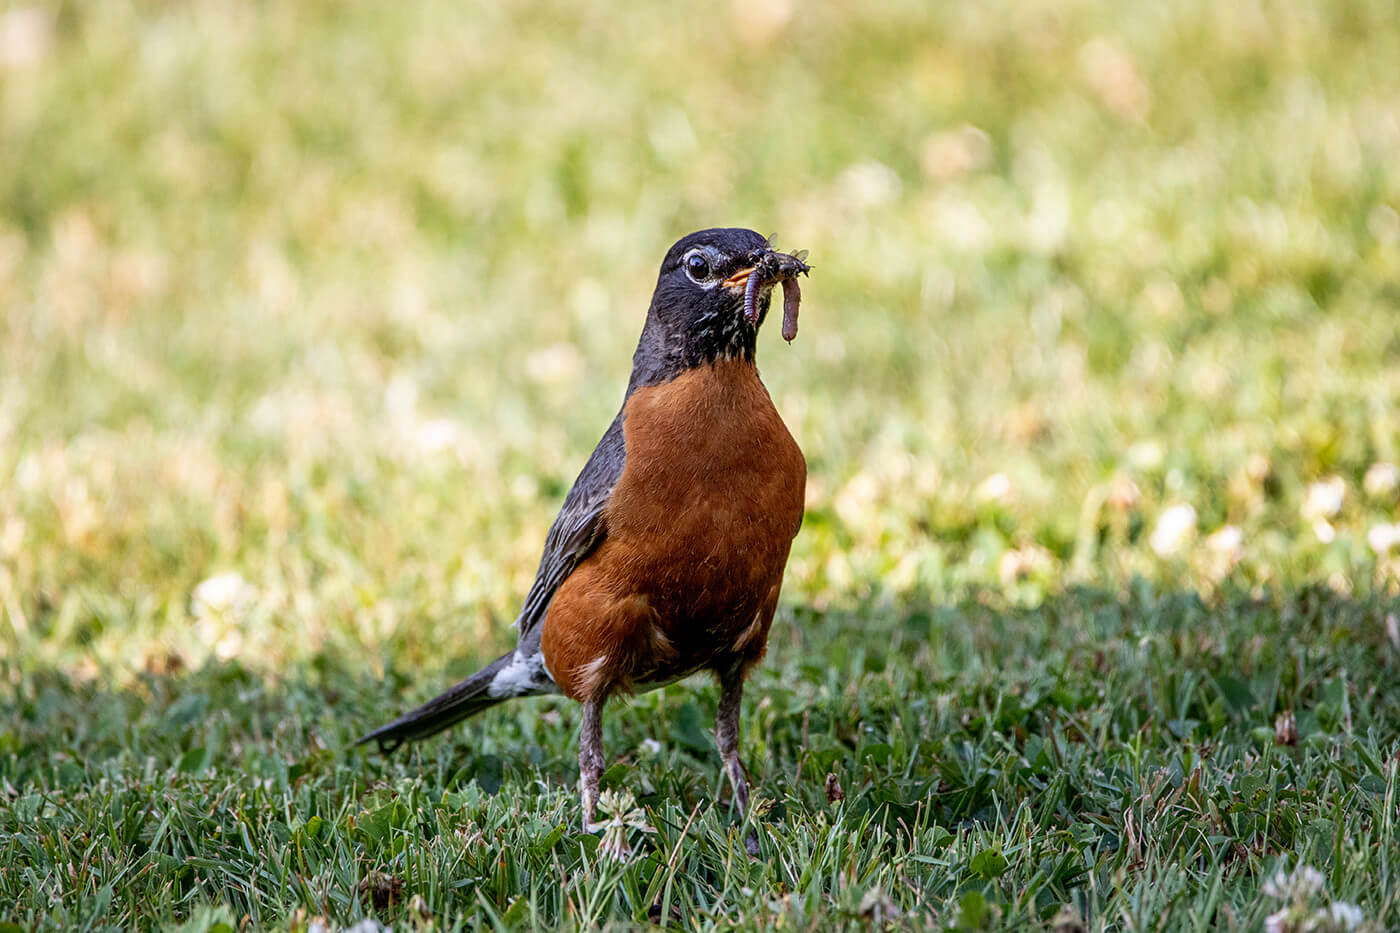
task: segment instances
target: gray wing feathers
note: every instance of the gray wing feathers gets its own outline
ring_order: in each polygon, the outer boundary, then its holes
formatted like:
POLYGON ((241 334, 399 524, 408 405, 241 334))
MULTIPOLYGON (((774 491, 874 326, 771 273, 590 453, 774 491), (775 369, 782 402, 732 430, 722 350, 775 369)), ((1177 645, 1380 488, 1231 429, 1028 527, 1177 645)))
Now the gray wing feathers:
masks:
POLYGON ((621 412, 619 412, 578 476, 547 535, 536 577, 517 619, 520 649, 532 648, 539 643, 540 624, 557 589, 582 559, 600 543, 606 533, 602 516, 605 505, 624 468, 625 454, 621 412))

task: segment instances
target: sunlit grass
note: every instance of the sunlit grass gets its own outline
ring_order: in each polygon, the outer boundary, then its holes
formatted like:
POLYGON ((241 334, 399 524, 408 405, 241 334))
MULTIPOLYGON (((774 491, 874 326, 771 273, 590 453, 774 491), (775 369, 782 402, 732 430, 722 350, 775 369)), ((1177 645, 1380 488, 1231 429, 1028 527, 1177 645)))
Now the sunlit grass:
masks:
POLYGON ((521 4, 49 4, 0 10, 0 676, 19 714, 0 736, 2 891, 21 923, 145 925, 208 905, 273 926, 321 914, 346 922, 364 909, 354 887, 369 870, 404 876, 442 922, 644 920, 658 875, 635 866, 622 884, 582 857, 572 834, 510 862, 537 827, 567 822, 572 711, 545 701, 493 716, 389 765, 320 753, 504 648, 553 511, 618 403, 659 258, 674 239, 699 226, 742 224, 812 253, 801 335, 791 348, 765 333, 759 364, 810 463, 808 515, 793 554, 771 660, 749 697, 745 751, 783 805, 770 826, 778 850, 763 867, 733 862, 722 813, 703 809, 685 843, 679 826, 719 786, 697 736, 710 707, 679 687, 620 712, 607 739, 664 824, 655 848, 686 922, 804 924, 826 911, 948 925, 986 896, 988 924, 1047 921, 1066 903, 1098 926, 1257 928, 1270 909, 1257 887, 1279 860, 1324 866, 1331 891, 1386 927, 1398 916, 1381 883, 1393 869, 1394 701, 1400 484, 1400 27, 1381 3, 851 5, 767 2, 710 8, 521 4), (395 787, 453 829, 418 853, 404 822, 368 839, 348 819, 391 806, 395 787), (913 834, 847 836, 878 811, 877 789, 902 806, 933 799, 913 834), (458 806, 478 768, 476 751, 495 760, 502 793, 458 806), (1301 745, 1282 752, 1257 735, 1288 709, 1300 716, 1301 745), (1157 851, 1131 850, 1126 813, 1158 821, 1157 851), (285 848, 312 813, 325 821, 314 858, 285 848), (828 770, 846 783, 846 809, 830 808, 821 789, 828 770), (98 829, 117 841, 109 862, 83 852, 98 829), (225 845, 241 820, 254 841, 239 855, 225 845), (1262 826, 1229 821, 1247 794, 1262 826), (648 734, 664 742, 654 761, 633 753, 648 734), (1305 813, 1280 836, 1273 809, 1305 813))

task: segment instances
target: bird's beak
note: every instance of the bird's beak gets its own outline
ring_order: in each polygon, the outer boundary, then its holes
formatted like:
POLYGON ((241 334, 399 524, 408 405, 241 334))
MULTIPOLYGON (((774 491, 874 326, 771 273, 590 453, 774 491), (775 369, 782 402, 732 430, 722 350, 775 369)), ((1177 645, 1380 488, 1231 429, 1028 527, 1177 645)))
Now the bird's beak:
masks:
POLYGON ((809 266, 804 262, 806 250, 801 251, 796 255, 769 250, 764 250, 755 263, 735 271, 732 275, 725 279, 722 284, 729 288, 746 288, 750 277, 756 270, 762 273, 759 285, 765 286, 809 272, 809 266))
POLYGON ((737 271, 722 282, 723 286, 727 288, 742 288, 746 287, 748 279, 755 270, 756 266, 748 266, 737 271))

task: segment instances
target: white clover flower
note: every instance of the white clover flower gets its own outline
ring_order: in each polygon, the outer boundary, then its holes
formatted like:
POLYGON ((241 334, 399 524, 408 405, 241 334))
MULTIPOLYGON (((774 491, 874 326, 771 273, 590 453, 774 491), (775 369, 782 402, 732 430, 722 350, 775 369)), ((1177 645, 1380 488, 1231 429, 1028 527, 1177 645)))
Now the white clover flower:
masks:
POLYGON ((1149 544, 1153 551, 1162 557, 1169 557, 1179 552, 1188 542, 1195 533, 1197 518, 1196 510, 1190 504, 1176 504, 1164 510, 1159 517, 1158 522, 1149 539, 1149 544))
POLYGON ((198 584, 192 592, 192 611, 197 618, 240 613, 251 607, 258 595, 257 590, 238 572, 230 572, 211 577, 198 584))
POLYGON ((1320 871, 1309 865, 1302 865, 1294 872, 1292 880, 1293 888, 1296 893, 1309 897, 1316 894, 1325 888, 1325 877, 1320 871))
POLYGON ((598 825, 603 831, 603 838, 599 850, 604 857, 617 861, 626 861, 631 854, 629 843, 630 831, 634 830, 647 833, 656 831, 646 823, 644 811, 636 805, 635 796, 625 789, 616 791, 609 790, 599 794, 597 809, 608 816, 598 825))
POLYGON ((1320 542, 1327 544, 1335 540, 1336 535, 1336 531, 1333 525, 1324 519, 1318 518, 1313 523, 1313 531, 1320 542))
POLYGON ((995 473, 988 477, 980 483, 975 492, 976 499, 981 502, 992 502, 1001 503, 1005 502, 1011 497, 1012 487, 1010 480, 1005 473, 995 473))
POLYGON ((1393 463, 1383 461, 1374 463, 1367 469, 1363 479, 1363 488, 1367 495, 1375 498, 1379 498, 1400 488, 1400 467, 1393 463))
POLYGON ((1378 524, 1370 528, 1367 534, 1367 542, 1372 551, 1379 555, 1384 555, 1400 544, 1400 523, 1392 524, 1378 524))
POLYGON ((1341 509, 1346 495, 1346 483, 1342 477, 1334 475, 1308 485, 1301 509, 1304 519, 1314 520, 1330 518, 1336 515, 1341 509))
POLYGON ((212 650, 213 655, 220 660, 230 660, 243 652, 245 645, 243 625, 259 599, 259 591, 238 573, 232 572, 210 577, 196 586, 191 595, 191 610, 196 622, 195 639, 212 650))
POLYGON ((1205 572, 1214 579, 1221 579, 1231 571, 1244 557, 1243 534, 1240 528, 1234 525, 1226 525, 1221 527, 1207 537, 1203 542, 1208 558, 1205 564, 1205 572))
POLYGON ((1289 918, 1289 911, 1285 909, 1276 912, 1267 916, 1264 921, 1264 928, 1267 933, 1287 933, 1291 926, 1288 922, 1289 918))
POLYGON ((1325 877, 1315 868, 1306 864, 1300 866, 1291 873, 1280 870, 1264 883, 1262 890, 1265 895, 1277 899, 1308 898, 1323 890, 1325 886, 1325 877))
MULTIPOLYGON (((341 933, 392 933, 393 927, 383 925, 371 918, 365 918, 351 926, 339 928, 341 933)), ((328 925, 323 917, 314 917, 307 926, 307 933, 334 933, 335 928, 328 925)))
POLYGON ((1364 919, 1364 914, 1358 906, 1347 902, 1336 901, 1331 904, 1328 912, 1333 923, 1342 929, 1349 931, 1360 925, 1364 919))
POLYGON ((1211 551, 1218 554, 1230 556, 1238 555, 1242 549, 1243 536, 1240 527, 1226 524, 1210 535, 1205 541, 1205 546, 1211 551))
POLYGON ((392 933, 392 927, 382 925, 378 921, 371 918, 365 918, 351 926, 343 928, 342 933, 392 933))

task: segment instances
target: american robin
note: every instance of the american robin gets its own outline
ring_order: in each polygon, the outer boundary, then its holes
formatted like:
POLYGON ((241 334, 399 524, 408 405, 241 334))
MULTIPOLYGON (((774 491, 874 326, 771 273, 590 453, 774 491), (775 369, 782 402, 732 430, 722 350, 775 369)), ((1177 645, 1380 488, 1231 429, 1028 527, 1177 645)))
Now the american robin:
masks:
POLYGON ((661 266, 621 409, 583 467, 548 533, 536 577, 517 620, 516 648, 427 703, 361 738, 389 752, 406 741, 421 739, 506 699, 559 692, 583 705, 579 752, 584 826, 591 829, 602 771, 601 712, 608 697, 658 688, 701 670, 713 672, 721 689, 716 725, 717 745, 741 814, 748 809, 748 787, 738 752, 740 704, 744 677, 763 656, 792 540, 802 523, 806 460, 776 410, 755 366, 756 339, 776 283, 784 283, 784 337, 796 335, 797 275, 809 272, 804 256, 775 252, 766 239, 751 230, 723 228, 690 233, 670 248, 661 266))

